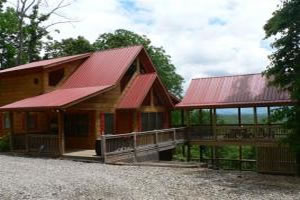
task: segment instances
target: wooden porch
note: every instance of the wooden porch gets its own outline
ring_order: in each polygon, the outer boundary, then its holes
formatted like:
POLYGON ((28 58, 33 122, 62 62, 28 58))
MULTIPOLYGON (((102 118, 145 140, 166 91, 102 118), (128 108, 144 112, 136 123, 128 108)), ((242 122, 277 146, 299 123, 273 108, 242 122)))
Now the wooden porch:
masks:
POLYGON ((186 135, 185 128, 170 128, 172 129, 152 130, 154 131, 138 132, 125 134, 115 135, 103 135, 101 138, 101 154, 104 162, 107 163, 122 161, 131 162, 137 162, 151 160, 159 160, 159 152, 164 151, 175 149, 176 145, 182 143, 186 142, 186 135))

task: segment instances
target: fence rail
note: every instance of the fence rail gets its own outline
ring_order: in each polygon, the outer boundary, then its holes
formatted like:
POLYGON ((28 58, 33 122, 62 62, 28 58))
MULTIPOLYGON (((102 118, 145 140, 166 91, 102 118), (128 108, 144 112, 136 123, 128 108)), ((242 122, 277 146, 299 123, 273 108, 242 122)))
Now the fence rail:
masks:
POLYGON ((59 152, 58 136, 57 135, 37 134, 16 134, 11 136, 12 144, 13 151, 19 151, 31 153, 48 154, 58 154, 59 152))
POLYGON ((210 126, 193 126, 188 128, 189 138, 191 140, 206 140, 229 141, 242 141, 240 140, 247 141, 251 140, 262 141, 276 141, 285 138, 289 134, 289 130, 286 129, 280 125, 257 125, 259 126, 251 125, 245 126, 218 126, 214 127, 210 126))
POLYGON ((113 135, 103 135, 101 138, 101 153, 105 163, 109 160, 108 156, 116 156, 125 154, 132 153, 135 161, 137 158, 138 151, 143 151, 150 148, 149 152, 154 149, 158 151, 161 149, 175 148, 176 143, 181 143, 185 141, 185 128, 170 128, 172 129, 152 130, 154 131, 137 132, 125 134, 113 135))

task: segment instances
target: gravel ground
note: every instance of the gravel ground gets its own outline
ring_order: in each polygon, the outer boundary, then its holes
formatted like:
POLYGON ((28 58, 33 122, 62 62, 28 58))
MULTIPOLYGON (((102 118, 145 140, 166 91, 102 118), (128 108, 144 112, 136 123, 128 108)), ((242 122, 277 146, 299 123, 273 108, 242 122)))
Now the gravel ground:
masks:
POLYGON ((171 168, 118 166, 107 165, 96 163, 86 163, 63 160, 50 159, 28 158, 0 155, 0 200, 13 199, 70 199, 74 200, 81 199, 203 199, 207 200, 212 199, 276 199, 300 199, 300 179, 292 177, 264 175, 248 172, 218 171, 203 169, 193 169, 171 168))

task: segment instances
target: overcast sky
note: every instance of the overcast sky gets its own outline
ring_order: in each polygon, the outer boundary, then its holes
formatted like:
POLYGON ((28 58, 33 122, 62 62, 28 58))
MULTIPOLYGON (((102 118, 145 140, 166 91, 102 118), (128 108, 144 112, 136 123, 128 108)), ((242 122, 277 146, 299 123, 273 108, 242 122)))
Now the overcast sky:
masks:
POLYGON ((177 68, 177 72, 183 76, 185 80, 184 88, 186 88, 191 78, 234 74, 253 73, 261 72, 268 65, 268 60, 267 56, 271 52, 269 41, 263 40, 264 36, 263 26, 276 8, 279 0, 76 0, 71 6, 64 9, 63 13, 69 17, 80 21, 72 25, 66 24, 55 27, 60 29, 60 34, 54 36, 57 38, 63 38, 74 37, 81 35, 93 42, 101 33, 113 31, 117 29, 127 29, 138 33, 147 35, 151 40, 155 46, 163 46, 177 68))

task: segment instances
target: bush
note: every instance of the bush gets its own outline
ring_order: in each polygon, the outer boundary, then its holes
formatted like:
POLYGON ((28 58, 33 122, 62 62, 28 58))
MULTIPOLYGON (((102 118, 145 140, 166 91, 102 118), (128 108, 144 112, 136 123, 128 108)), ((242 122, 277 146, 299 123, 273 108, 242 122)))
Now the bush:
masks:
POLYGON ((4 152, 9 151, 10 148, 9 143, 9 139, 6 135, 5 137, 0 138, 0 152, 4 152))

